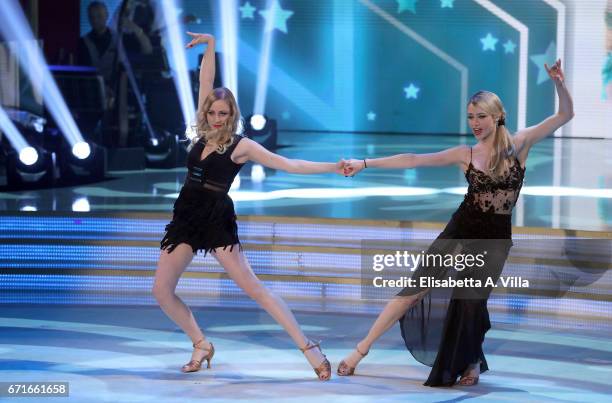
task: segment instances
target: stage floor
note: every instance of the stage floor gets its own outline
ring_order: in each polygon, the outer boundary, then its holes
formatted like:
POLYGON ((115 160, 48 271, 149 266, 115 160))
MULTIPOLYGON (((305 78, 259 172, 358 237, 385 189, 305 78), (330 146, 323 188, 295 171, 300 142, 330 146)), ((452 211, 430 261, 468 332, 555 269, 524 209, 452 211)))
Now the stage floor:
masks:
MULTIPOLYGON (((251 166, 246 166, 240 174, 240 184, 231 191, 238 215, 251 215, 446 222, 462 200, 466 184, 463 173, 457 168, 421 168, 413 170, 381 170, 369 169, 354 178, 331 175, 297 175, 266 170, 266 178, 259 182, 251 179, 251 166)), ((516 226, 608 231, 612 226, 612 150, 612 141, 587 139, 547 139, 533 148, 528 161, 526 181, 513 218, 516 226), (554 154, 560 155, 555 164, 554 154)), ((5 211, 28 211, 157 212, 169 212, 185 177, 185 167, 167 170, 121 171, 108 172, 109 179, 95 184, 33 191, 0 192, 0 208, 5 211)), ((433 152, 465 142, 472 144, 473 138, 438 135, 396 135, 341 133, 281 133, 278 144, 292 146, 280 147, 277 152, 287 157, 320 161, 336 161, 340 158, 382 156, 405 152, 433 152)))
MULTIPOLYGON (((45 398, 44 401, 99 402, 178 402, 195 401, 372 402, 438 401, 535 402, 607 402, 612 391, 609 381, 612 377, 612 344, 610 334, 556 330, 552 331, 497 325, 487 334, 484 347, 491 370, 481 376, 480 383, 474 387, 434 388, 422 386, 430 368, 416 362, 405 348, 397 325, 384 335, 352 377, 334 377, 328 382, 319 382, 303 357, 285 333, 262 310, 249 310, 204 308, 194 309, 194 314, 217 349, 211 369, 184 375, 178 370, 189 358, 191 347, 187 339, 158 308, 130 306, 29 306, 1 305, 0 310, 0 374, 3 382, 69 382, 70 398, 45 398)), ((365 333, 374 319, 370 315, 298 314, 298 319, 309 337, 323 340, 323 347, 335 370, 339 362, 365 333)))

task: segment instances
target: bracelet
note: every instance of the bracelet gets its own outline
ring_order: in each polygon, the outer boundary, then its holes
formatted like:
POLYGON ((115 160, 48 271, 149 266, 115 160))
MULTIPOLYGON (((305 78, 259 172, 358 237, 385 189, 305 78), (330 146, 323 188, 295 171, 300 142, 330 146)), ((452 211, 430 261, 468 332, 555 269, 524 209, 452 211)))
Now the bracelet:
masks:
POLYGON ((363 159, 364 165, 364 169, 368 167, 367 166, 366 159, 363 159))

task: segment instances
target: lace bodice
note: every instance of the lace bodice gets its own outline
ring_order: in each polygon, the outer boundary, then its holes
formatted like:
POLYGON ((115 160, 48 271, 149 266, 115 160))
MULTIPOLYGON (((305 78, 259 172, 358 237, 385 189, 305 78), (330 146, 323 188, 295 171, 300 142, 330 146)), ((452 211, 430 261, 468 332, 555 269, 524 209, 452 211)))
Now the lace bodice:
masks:
MULTIPOLYGON (((484 172, 475 168, 472 163, 472 159, 470 156, 470 163, 465 174, 468 185, 468 190, 464 200, 465 204, 472 209, 483 212, 499 214, 510 214, 518 199, 523 182, 526 169, 521 167, 518 159, 514 157, 514 162, 507 173, 501 179, 497 180, 488 175, 484 172)), ((472 154, 471 148, 469 153, 472 154)))

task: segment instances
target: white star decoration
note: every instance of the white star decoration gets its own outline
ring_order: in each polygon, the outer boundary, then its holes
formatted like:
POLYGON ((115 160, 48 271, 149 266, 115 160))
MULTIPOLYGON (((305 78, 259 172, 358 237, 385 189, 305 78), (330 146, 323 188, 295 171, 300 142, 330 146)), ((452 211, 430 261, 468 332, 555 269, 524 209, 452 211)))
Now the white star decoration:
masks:
POLYGON ((514 53, 515 49, 518 46, 514 43, 513 43, 509 38, 507 42, 503 44, 504 49, 504 53, 514 53))
POLYGON ((490 50, 495 51, 495 46, 498 41, 498 39, 494 37, 489 33, 488 33, 486 37, 480 39, 483 45, 483 49, 481 50, 485 51, 490 50))
POLYGON ((256 7, 254 7, 247 1, 243 6, 239 8, 239 9, 241 13, 241 18, 244 19, 254 19, 254 12, 256 11, 256 7))
POLYGON ((556 47, 555 42, 551 42, 546 49, 545 53, 541 54, 537 54, 530 57, 531 61, 536 64, 539 70, 538 72, 537 83, 538 85, 550 79, 544 67, 544 63, 546 63, 550 66, 555 63, 556 57, 556 47))
POLYGON ((287 19, 291 17, 294 13, 293 11, 287 10, 282 9, 281 5, 279 4, 278 0, 274 0, 272 4, 270 9, 266 10, 260 10, 259 13, 266 21, 265 28, 266 31, 270 31, 276 29, 284 33, 287 33, 287 19))
POLYGON ((405 94, 406 99, 417 99, 420 88, 415 86, 412 82, 409 86, 404 88, 405 94))
POLYGON ((367 113, 367 117, 368 121, 372 121, 376 120, 376 113, 372 112, 374 111, 370 111, 367 113))

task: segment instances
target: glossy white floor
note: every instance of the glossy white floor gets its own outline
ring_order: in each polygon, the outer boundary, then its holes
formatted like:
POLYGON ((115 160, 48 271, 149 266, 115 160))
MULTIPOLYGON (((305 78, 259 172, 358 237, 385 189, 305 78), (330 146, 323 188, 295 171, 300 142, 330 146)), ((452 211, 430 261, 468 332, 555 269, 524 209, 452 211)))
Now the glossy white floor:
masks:
MULTIPOLYGON (((430 369, 416 362, 406 350, 397 327, 392 328, 371 351, 352 378, 334 376, 330 382, 319 382, 301 354, 292 344, 288 336, 261 310, 248 310, 199 308, 193 312, 217 350, 210 369, 183 375, 178 368, 189 359, 190 342, 158 309, 150 307, 40 306, 2 305, 0 309, 0 378, 6 382, 69 381, 70 398, 22 399, 27 401, 114 402, 276 401, 289 402, 407 402, 472 401, 495 402, 607 402, 612 391, 609 381, 612 377, 612 344, 610 334, 583 332, 547 331, 524 327, 497 325, 488 333, 485 342, 485 351, 491 370, 481 376, 480 383, 473 387, 433 388, 421 385, 430 369)), ((365 333, 374 318, 365 315, 297 314, 298 318, 308 336, 323 340, 324 350, 334 367, 365 333)))

